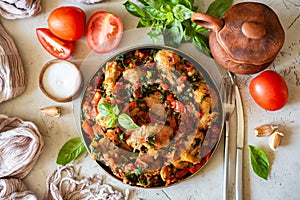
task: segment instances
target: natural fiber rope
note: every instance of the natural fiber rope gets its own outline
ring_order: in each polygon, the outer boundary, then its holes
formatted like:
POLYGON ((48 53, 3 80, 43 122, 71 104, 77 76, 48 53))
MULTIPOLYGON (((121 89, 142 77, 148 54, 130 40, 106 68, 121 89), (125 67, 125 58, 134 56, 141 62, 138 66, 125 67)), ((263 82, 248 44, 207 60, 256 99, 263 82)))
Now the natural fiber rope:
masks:
POLYGON ((9 117, 5 115, 0 115, 0 174, 0 178, 17 178, 21 179, 25 177, 30 172, 33 167, 43 148, 44 144, 40 133, 37 127, 31 122, 27 122, 15 117, 9 117))
POLYGON ((8 19, 12 19, 23 18, 34 16, 41 12, 42 8, 41 5, 40 0, 0 0, 0 14, 4 17, 8 19))
POLYGON ((30 191, 27 190, 27 188, 21 180, 19 179, 9 178, 11 179, 0 179, 0 200, 4 199, 7 200, 37 200, 36 196, 30 191))
POLYGON ((110 185, 104 184, 100 176, 94 175, 93 177, 85 178, 80 178, 76 176, 76 172, 73 165, 68 165, 60 167, 54 171, 52 175, 48 177, 47 182, 47 192, 43 200, 61 200, 65 199, 72 200, 116 200, 127 200, 129 195, 129 191, 127 189, 124 196, 122 192, 113 189, 110 185))
POLYGON ((37 127, 31 122, 26 122, 18 118, 14 117, 9 117, 5 115, 0 114, 0 200, 19 200, 23 199, 30 200, 37 200, 36 196, 31 192, 27 190, 26 186, 24 185, 20 179, 24 178, 30 172, 33 167, 43 148, 43 141, 37 127))

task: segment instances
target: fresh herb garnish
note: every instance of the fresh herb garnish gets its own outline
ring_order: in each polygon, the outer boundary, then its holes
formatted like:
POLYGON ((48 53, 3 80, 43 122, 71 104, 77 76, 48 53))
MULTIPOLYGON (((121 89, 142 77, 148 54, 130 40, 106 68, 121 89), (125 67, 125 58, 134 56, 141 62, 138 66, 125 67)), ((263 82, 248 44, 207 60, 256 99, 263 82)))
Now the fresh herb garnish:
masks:
POLYGON ((86 149, 82 140, 80 139, 82 138, 75 138, 71 139, 64 144, 60 150, 57 158, 56 163, 60 165, 65 165, 76 159, 81 156, 85 151, 86 153, 86 149))
POLYGON ((149 143, 152 148, 154 148, 155 141, 156 135, 157 134, 153 134, 148 137, 147 138, 149 143))
POLYGON ((125 133, 123 132, 121 132, 119 136, 119 138, 121 141, 125 140, 125 133))
POLYGON ((126 114, 122 113, 124 114, 119 115, 118 117, 118 121, 120 125, 124 128, 128 130, 134 130, 140 127, 136 124, 135 123, 131 118, 131 117, 126 114))
MULTIPOLYGON (((127 11, 133 15, 140 18, 137 27, 152 27, 148 34, 152 39, 155 44, 162 43, 169 46, 178 47, 183 40, 187 42, 192 41, 197 49, 210 55, 210 50, 208 44, 207 29, 196 24, 191 21, 191 17, 195 12, 199 12, 200 8, 200 1, 195 2, 195 0, 174 0, 170 1, 166 0, 137 0, 138 4, 137 4, 129 0, 124 3, 124 5, 127 11)), ((233 0, 215 0, 210 5, 206 13, 219 18, 223 16, 226 11, 232 6, 233 0)))
POLYGON ((106 128, 110 128, 114 126, 117 121, 122 127, 128 130, 134 130, 140 127, 131 119, 131 117, 124 113, 122 114, 120 114, 120 112, 117 105, 116 104, 113 108, 111 104, 104 102, 99 102, 98 106, 98 110, 100 114, 101 117, 106 117, 109 119, 107 120, 106 121, 106 128))
POLYGON ((259 148, 255 146, 249 145, 248 144, 249 154, 250 152, 251 164, 252 168, 256 175, 267 180, 269 172, 269 162, 268 158, 264 152, 259 148))

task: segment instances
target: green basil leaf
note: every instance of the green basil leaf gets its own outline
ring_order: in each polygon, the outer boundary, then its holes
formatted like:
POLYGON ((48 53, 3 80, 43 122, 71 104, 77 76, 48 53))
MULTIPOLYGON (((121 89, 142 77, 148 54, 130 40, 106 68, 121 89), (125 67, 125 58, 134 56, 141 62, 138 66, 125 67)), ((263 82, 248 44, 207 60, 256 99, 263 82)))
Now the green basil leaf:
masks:
POLYGON ((161 29, 159 29, 153 26, 149 32, 147 33, 151 38, 153 43, 156 44, 162 44, 163 42, 162 33, 161 29))
POLYGON ((164 0, 147 0, 147 3, 149 7, 156 8, 158 11, 160 8, 163 4, 162 1, 164 0))
POLYGON ((121 132, 120 136, 119 134, 119 138, 121 141, 125 140, 125 133, 123 132, 121 132))
POLYGON ((183 36, 184 34, 182 25, 179 20, 175 19, 171 25, 172 26, 165 29, 163 34, 164 38, 164 41, 165 45, 171 46, 174 47, 178 47, 180 44, 183 38, 183 36))
POLYGON ((206 12, 206 13, 214 16, 218 18, 221 18, 232 5, 233 4, 233 0, 215 0, 215 1, 211 3, 206 12))
POLYGON ((144 18, 142 18, 141 20, 140 18, 139 24, 138 22, 137 28, 146 27, 150 27, 152 23, 152 21, 148 19, 144 18))
POLYGON ((140 127, 136 124, 135 123, 131 118, 131 117, 126 114, 121 114, 120 116, 119 114, 118 120, 119 124, 124 128, 128 130, 134 130, 140 127))
POLYGON ((113 108, 113 114, 117 116, 117 114, 118 116, 120 112, 117 105, 116 104, 113 108))
POLYGON ((192 22, 191 27, 198 33, 208 32, 209 30, 208 29, 197 24, 192 22))
POLYGON ((173 8, 173 12, 175 17, 176 18, 181 22, 185 20, 190 19, 192 15, 194 12, 191 10, 187 8, 183 5, 177 4, 179 5, 177 5, 173 8))
POLYGON ((168 12, 167 14, 166 12, 167 18, 164 22, 163 25, 165 26, 163 28, 168 26, 172 24, 173 23, 175 18, 174 17, 172 12, 168 12))
POLYGON ((112 115, 113 114, 113 110, 111 104, 104 102, 99 102, 98 106, 98 110, 101 116, 104 117, 108 117, 112 115))
POLYGON ((208 39, 207 37, 203 35, 198 33, 199 34, 195 34, 193 38, 193 43, 196 48, 200 51, 210 56, 211 56, 210 47, 209 49, 208 39))
POLYGON ((251 160, 251 164, 252 168, 256 175, 267 180, 269 172, 269 161, 266 155, 260 148, 250 145, 248 145, 251 160))
POLYGON ((145 18, 147 16, 145 12, 144 12, 142 8, 141 8, 137 5, 134 3, 130 1, 126 1, 123 5, 124 5, 127 11, 131 14, 138 17, 145 18))
POLYGON ((187 41, 191 40, 194 36, 196 34, 195 31, 191 25, 193 22, 190 20, 186 20, 182 22, 182 24, 184 28, 184 40, 187 41))
POLYGON ((138 2, 139 2, 145 6, 146 6, 150 5, 146 2, 148 1, 143 0, 138 0, 138 2))
POLYGON ((57 164, 61 165, 65 165, 76 159, 82 155, 86 150, 86 149, 82 140, 80 139, 82 138, 73 138, 68 141, 63 145, 58 154, 58 156, 56 162, 57 164))
POLYGON ((193 9, 194 1, 186 0, 178 0, 178 3, 176 4, 181 4, 190 9, 193 9))
POLYGON ((169 15, 165 12, 161 12, 160 10, 158 10, 155 8, 149 6, 145 6, 144 8, 145 10, 149 15, 151 19, 160 20, 166 20, 168 16, 169 15))
POLYGON ((114 124, 115 126, 116 120, 117 118, 115 114, 112 114, 106 122, 106 128, 112 128, 113 126, 114 124))

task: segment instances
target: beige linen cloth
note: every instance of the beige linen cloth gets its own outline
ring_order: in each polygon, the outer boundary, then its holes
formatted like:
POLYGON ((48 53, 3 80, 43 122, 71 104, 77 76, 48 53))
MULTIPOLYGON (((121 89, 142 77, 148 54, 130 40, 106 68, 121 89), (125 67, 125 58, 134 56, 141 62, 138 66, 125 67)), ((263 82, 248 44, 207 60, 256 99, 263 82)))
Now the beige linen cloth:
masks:
POLYGON ((24 18, 34 16, 41 12, 42 9, 41 4, 41 0, 0 0, 0 14, 4 17, 8 19, 13 19, 24 18))
POLYGON ((26 85, 25 75, 22 62, 15 44, 11 36, 7 34, 0 22, 0 103, 7 100, 11 99, 23 93, 25 89, 26 85))
POLYGON ((26 186, 21 182, 21 179, 28 175, 28 174, 32 169, 38 158, 43 149, 44 144, 40 133, 36 125, 31 122, 21 120, 20 118, 15 117, 11 117, 4 115, 0 114, 0 199, 22 199, 35 200, 36 198, 32 192, 26 190, 26 186))

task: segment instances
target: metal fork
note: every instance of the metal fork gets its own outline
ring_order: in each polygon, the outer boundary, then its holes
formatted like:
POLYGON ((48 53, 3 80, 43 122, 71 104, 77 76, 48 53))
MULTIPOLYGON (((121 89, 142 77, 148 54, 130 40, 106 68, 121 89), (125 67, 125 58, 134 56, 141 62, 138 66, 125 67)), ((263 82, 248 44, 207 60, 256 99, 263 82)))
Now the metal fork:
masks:
POLYGON ((225 79, 225 89, 226 93, 224 106, 225 108, 225 128, 224 147, 224 153, 223 176, 223 200, 227 200, 228 196, 228 171, 229 151, 229 144, 228 146, 229 140, 229 124, 231 116, 235 108, 235 93, 234 82, 232 74, 229 73, 232 73, 228 71, 228 75, 225 79))

